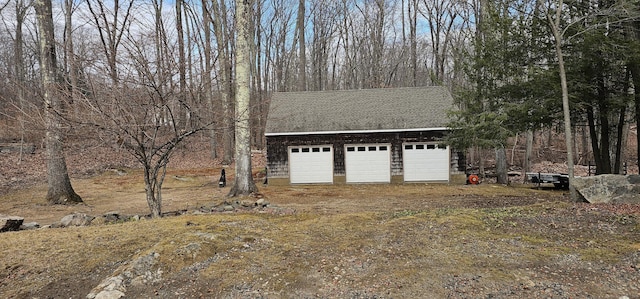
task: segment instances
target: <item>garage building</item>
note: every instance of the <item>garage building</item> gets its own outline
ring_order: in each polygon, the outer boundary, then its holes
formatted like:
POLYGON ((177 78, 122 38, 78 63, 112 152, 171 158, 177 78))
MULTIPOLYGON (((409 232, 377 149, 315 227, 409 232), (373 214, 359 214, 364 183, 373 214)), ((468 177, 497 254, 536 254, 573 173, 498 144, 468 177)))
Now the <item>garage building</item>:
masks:
POLYGON ((454 109, 452 96, 445 87, 427 87, 305 92, 280 92, 273 95, 270 106, 266 129, 267 161, 269 184, 326 184, 359 183, 447 182, 454 183, 465 183, 463 155, 441 142, 447 133, 447 112, 454 109))

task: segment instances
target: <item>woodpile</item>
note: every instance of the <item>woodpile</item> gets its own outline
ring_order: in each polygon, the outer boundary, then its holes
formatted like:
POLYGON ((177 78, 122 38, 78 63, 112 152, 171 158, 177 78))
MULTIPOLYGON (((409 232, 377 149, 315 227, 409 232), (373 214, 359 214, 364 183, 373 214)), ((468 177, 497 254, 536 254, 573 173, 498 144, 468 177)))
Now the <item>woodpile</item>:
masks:
POLYGON ((30 154, 34 154, 36 150, 36 146, 32 144, 18 143, 0 143, 0 153, 20 153, 21 150, 23 152, 21 153, 30 154))

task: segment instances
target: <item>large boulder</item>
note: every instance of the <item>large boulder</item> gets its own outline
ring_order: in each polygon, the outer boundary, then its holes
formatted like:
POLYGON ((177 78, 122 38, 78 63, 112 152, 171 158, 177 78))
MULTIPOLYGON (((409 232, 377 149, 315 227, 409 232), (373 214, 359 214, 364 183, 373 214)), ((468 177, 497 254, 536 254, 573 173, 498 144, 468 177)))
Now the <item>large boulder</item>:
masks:
POLYGON ((576 177, 574 180, 574 187, 585 200, 591 203, 640 203, 640 175, 625 175, 606 174, 602 175, 585 177, 576 177))
POLYGON ((0 232, 12 231, 16 231, 19 230, 25 218, 14 216, 0 215, 0 232))

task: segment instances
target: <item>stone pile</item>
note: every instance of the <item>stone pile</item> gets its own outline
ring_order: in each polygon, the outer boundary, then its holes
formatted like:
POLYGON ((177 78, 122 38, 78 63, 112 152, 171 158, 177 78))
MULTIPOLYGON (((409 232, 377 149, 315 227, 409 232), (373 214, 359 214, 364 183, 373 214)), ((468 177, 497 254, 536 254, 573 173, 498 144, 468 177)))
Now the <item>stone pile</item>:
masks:
MULTIPOLYGON (((41 228, 60 228, 76 226, 88 226, 92 224, 102 224, 141 220, 140 216, 136 215, 132 216, 128 216, 122 215, 117 212, 110 212, 101 216, 96 217, 82 213, 76 213, 64 216, 61 220, 45 226, 41 228)), ((37 229, 41 227, 37 222, 32 222, 24 223, 24 218, 15 216, 0 215, 0 232, 37 229)))
MULTIPOLYGON (((295 213, 295 210, 290 208, 283 208, 272 205, 259 194, 255 194, 250 196, 235 200, 225 200, 219 203, 201 207, 189 212, 195 214, 228 213, 246 212, 253 213, 265 213, 279 215, 290 215, 295 213)), ((116 223, 132 221, 137 221, 150 217, 147 215, 124 215, 117 211, 112 211, 96 217, 82 213, 76 213, 64 216, 61 220, 49 225, 43 226, 42 228, 60 228, 78 226, 84 226, 116 223)), ((23 223, 25 218, 14 216, 0 215, 0 232, 36 229, 41 228, 37 222, 23 223)), ((187 209, 162 213, 165 216, 178 216, 188 213, 187 209)))
POLYGON ((259 194, 252 194, 254 195, 240 199, 231 201, 227 200, 208 206, 202 206, 192 213, 197 214, 222 213, 252 212, 255 213, 264 213, 280 215, 287 215, 294 214, 296 210, 289 208, 276 207, 266 200, 259 194))
POLYGON ((270 203, 263 198, 256 200, 251 200, 247 199, 231 201, 226 201, 219 205, 213 209, 217 212, 229 212, 234 211, 245 210, 262 209, 268 207, 270 203))

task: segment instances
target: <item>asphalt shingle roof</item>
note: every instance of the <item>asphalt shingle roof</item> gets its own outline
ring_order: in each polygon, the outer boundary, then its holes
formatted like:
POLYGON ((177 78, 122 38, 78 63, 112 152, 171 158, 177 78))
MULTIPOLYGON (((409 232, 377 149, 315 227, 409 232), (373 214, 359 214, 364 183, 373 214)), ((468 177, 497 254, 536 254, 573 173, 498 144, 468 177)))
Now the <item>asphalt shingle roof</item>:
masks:
POLYGON ((327 132, 415 129, 441 128, 447 126, 447 111, 454 109, 452 96, 445 87, 435 86, 428 87, 398 88, 326 91, 308 92, 284 92, 274 93, 271 101, 266 128, 266 134, 327 132))

